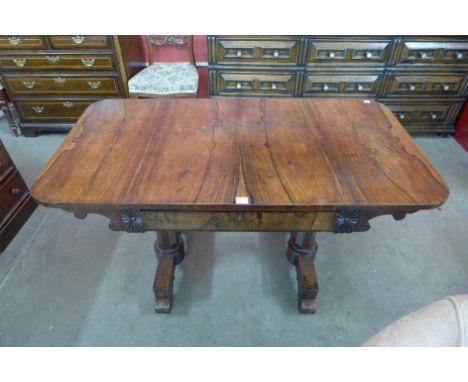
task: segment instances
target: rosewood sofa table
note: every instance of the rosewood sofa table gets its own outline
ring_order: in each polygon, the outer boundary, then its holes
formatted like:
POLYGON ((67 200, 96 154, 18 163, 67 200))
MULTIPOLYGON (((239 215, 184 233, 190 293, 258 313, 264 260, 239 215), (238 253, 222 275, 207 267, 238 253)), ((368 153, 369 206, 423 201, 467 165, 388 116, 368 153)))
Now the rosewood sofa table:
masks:
POLYGON ((387 107, 375 101, 357 99, 186 99, 104 100, 93 104, 85 112, 39 175, 32 189, 34 198, 44 206, 61 208, 82 219, 90 212, 110 218, 110 229, 132 233, 157 231, 155 247, 158 261, 153 289, 156 301, 156 312, 170 312, 172 305, 175 266, 185 258, 181 231, 280 231, 291 232, 287 253, 288 260, 296 267, 298 288, 298 310, 305 313, 315 313, 318 284, 313 260, 317 250, 316 232, 350 233, 370 229, 369 220, 379 215, 390 214, 397 220, 419 210, 435 208, 443 203, 449 194, 447 185, 387 107))

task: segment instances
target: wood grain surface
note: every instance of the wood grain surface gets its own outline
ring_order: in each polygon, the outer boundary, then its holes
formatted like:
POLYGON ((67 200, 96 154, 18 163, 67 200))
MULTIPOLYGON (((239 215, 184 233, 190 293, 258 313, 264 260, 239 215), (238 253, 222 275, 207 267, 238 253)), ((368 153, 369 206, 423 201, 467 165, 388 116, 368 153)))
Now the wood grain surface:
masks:
POLYGON ((86 208, 130 208, 160 210, 204 210, 307 211, 334 210, 347 206, 405 209, 433 208, 443 203, 448 195, 448 187, 411 138, 386 106, 374 101, 358 99, 154 99, 142 100, 104 100, 93 104, 85 112, 37 178, 32 190, 35 199, 46 206, 86 208))

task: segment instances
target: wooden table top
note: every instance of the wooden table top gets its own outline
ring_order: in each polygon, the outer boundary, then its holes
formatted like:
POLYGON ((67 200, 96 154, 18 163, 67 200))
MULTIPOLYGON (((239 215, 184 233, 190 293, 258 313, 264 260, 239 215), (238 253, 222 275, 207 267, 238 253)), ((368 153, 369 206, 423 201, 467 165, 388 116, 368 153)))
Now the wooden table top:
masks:
POLYGON ((316 211, 351 206, 379 208, 433 208, 443 203, 448 195, 448 187, 411 138, 386 106, 374 101, 359 99, 181 99, 150 99, 104 100, 93 104, 85 112, 39 175, 32 189, 34 198, 44 205, 59 207, 135 208, 161 210, 233 210, 239 209, 295 211, 316 211))

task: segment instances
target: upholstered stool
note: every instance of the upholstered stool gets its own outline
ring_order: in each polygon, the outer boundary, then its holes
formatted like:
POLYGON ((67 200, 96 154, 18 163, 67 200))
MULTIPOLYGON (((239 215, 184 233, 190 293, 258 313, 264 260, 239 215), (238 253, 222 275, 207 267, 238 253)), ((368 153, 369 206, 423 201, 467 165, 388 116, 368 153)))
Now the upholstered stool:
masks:
POLYGON ((468 294, 445 297, 445 298, 418 310, 401 318, 384 329, 361 345, 364 346, 468 346, 468 294))

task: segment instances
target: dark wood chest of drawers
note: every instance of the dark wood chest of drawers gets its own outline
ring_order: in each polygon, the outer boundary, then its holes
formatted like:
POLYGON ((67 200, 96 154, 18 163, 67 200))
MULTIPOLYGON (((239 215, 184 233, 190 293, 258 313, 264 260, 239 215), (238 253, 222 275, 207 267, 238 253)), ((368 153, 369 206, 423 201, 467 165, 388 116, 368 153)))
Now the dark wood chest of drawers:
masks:
POLYGON ((208 36, 208 51, 210 90, 210 96, 315 97, 359 97, 376 99, 387 105, 410 132, 450 133, 454 131, 454 123, 468 93, 468 36, 269 36, 208 36))
POLYGON ((14 165, 3 143, 0 140, 0 253, 4 250, 37 206, 36 202, 32 198, 29 190, 22 177, 14 165))
POLYGON ((88 105, 100 99, 110 97, 121 98, 127 96, 125 66, 123 61, 118 38, 114 36, 0 36, 0 74, 7 91, 15 106, 19 116, 19 123, 23 134, 30 135, 46 130, 69 129, 88 105))

